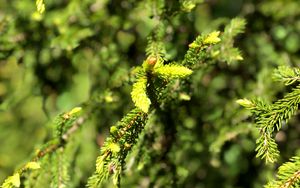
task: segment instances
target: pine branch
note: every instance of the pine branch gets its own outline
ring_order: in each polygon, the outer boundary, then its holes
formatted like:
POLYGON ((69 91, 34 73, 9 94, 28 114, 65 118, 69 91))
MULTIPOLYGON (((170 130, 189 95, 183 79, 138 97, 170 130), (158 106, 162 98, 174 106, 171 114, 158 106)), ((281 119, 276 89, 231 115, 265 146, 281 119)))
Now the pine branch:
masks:
POLYGON ((30 162, 27 163, 22 167, 15 172, 14 175, 7 178, 2 185, 1 188, 7 188, 20 187, 21 183, 20 178, 24 173, 31 169, 35 170, 40 168, 40 164, 39 161, 44 157, 48 155, 54 154, 59 148, 63 148, 66 144, 68 139, 73 132, 84 122, 83 118, 79 118, 80 113, 82 108, 76 107, 69 112, 60 114, 55 120, 56 130, 55 132, 57 133, 56 137, 49 141, 45 144, 37 151, 35 155, 30 162))
POLYGON ((268 162, 272 163, 276 162, 279 156, 279 151, 277 145, 275 141, 272 137, 272 132, 269 131, 269 129, 265 128, 261 129, 260 130, 260 136, 256 141, 257 146, 255 150, 257 153, 257 155, 256 156, 266 160, 266 162, 268 162))
POLYGON ((246 23, 245 19, 239 18, 235 18, 231 20, 229 24, 225 27, 223 37, 226 41, 227 40, 231 38, 231 39, 235 37, 239 34, 244 32, 246 24, 246 23))
POLYGON ((189 46, 189 48, 186 54, 182 63, 182 65, 189 67, 191 67, 196 64, 201 63, 203 59, 208 56, 207 51, 206 51, 210 46, 215 44, 221 41, 221 40, 219 37, 220 32, 215 31, 207 35, 201 35, 196 38, 189 46))
POLYGON ((165 58, 166 54, 164 43, 163 43, 160 41, 156 41, 151 37, 149 37, 148 40, 148 45, 146 49, 146 52, 147 56, 151 56, 161 60, 159 61, 161 61, 165 58))
POLYGON ((258 98, 258 99, 251 100, 245 99, 240 99, 236 101, 239 104, 247 109, 249 109, 256 117, 260 117, 262 114, 269 113, 271 110, 271 106, 264 101, 258 98))
POLYGON ((234 47, 234 37, 235 37, 239 34, 244 32, 246 23, 245 19, 239 18, 235 18, 231 20, 229 24, 225 26, 224 32, 221 36, 222 43, 215 49, 217 49, 219 53, 217 56, 220 61, 224 61, 228 63, 229 64, 236 61, 240 61, 244 59, 243 58, 239 50, 239 49, 234 47))
POLYGON ((296 82, 299 82, 300 80, 300 69, 298 68, 292 68, 285 66, 280 66, 274 71, 273 75, 273 79, 277 81, 282 82, 286 85, 290 85, 296 82))
POLYGON ((157 64, 156 66, 161 65, 160 63, 166 60, 166 58, 167 54, 165 45, 163 41, 164 41, 164 38, 166 29, 164 23, 161 21, 159 21, 159 22, 155 28, 154 29, 151 35, 150 35, 147 40, 148 42, 145 52, 146 50, 146 54, 149 58, 150 57, 157 59, 155 60, 157 64))
POLYGON ((23 167, 18 170, 11 176, 7 178, 1 186, 1 188, 9 188, 20 187, 21 183, 20 177, 24 173, 29 170, 35 170, 41 168, 39 163, 37 162, 28 162, 28 163, 23 166, 23 167))
POLYGON ((118 186, 119 184, 121 172, 123 168, 126 156, 136 142, 137 139, 140 133, 143 129, 147 121, 148 115, 139 109, 135 108, 126 115, 116 126, 112 126, 110 130, 110 137, 108 137, 104 145, 101 149, 101 155, 97 158, 96 165, 96 171, 92 177, 91 176, 88 183, 88 187, 99 187, 112 173, 114 185, 118 186))
POLYGON ((56 137, 62 140, 63 140, 63 138, 67 132, 71 127, 76 125, 76 122, 74 125, 74 123, 78 118, 82 110, 82 108, 80 107, 75 107, 77 108, 73 108, 70 112, 64 113, 61 114, 56 117, 54 125, 55 125, 54 129, 56 137))
POLYGON ((265 187, 266 188, 298 188, 300 185, 300 157, 298 156, 294 156, 290 161, 285 163, 281 166, 279 168, 277 175, 277 180, 270 181, 265 187))
POLYGON ((216 31, 207 35, 199 36, 193 43, 189 45, 189 49, 182 63, 184 65, 172 64, 165 64, 165 60, 164 58, 166 53, 163 42, 163 33, 158 29, 156 34, 154 33, 148 40, 148 45, 146 51, 148 57, 139 68, 134 70, 137 74, 135 83, 133 85, 133 89, 131 93, 132 100, 137 108, 128 113, 116 126, 112 126, 110 130, 110 135, 106 140, 101 149, 101 153, 96 162, 96 171, 89 179, 87 186, 90 187, 101 187, 106 180, 110 177, 112 177, 114 185, 118 187, 120 186, 120 176, 124 167, 126 156, 136 142, 139 135, 143 129, 147 121, 148 114, 154 109, 159 108, 158 100, 158 96, 163 90, 167 82, 162 82, 159 78, 166 80, 177 78, 183 78, 191 74, 192 70, 184 66, 191 66, 199 61, 203 60, 203 55, 207 57, 206 49, 212 45, 217 44, 220 40, 219 36, 220 32, 216 31), (153 108, 149 105, 153 104, 153 108))
POLYGON ((271 106, 270 112, 263 114, 258 123, 262 127, 266 127, 273 132, 275 128, 278 131, 282 126, 283 121, 288 124, 288 120, 292 117, 291 116, 295 114, 298 109, 298 106, 300 102, 300 85, 297 86, 297 87, 293 89, 293 91, 284 96, 284 98, 277 101, 272 105, 271 106))
POLYGON ((250 110, 256 115, 256 122, 261 134, 261 135, 257 140, 258 145, 256 149, 258 157, 265 158, 267 162, 275 163, 279 156, 279 152, 277 146, 274 139, 272 138, 275 131, 279 131, 281 129, 283 122, 287 124, 289 120, 296 112, 300 103, 300 85, 293 89, 294 90, 283 97, 285 98, 280 99, 271 105, 267 105, 263 103, 256 100, 251 101, 246 99, 236 101, 241 105, 250 110))
POLYGON ((51 183, 51 187, 64 188, 69 187, 68 184, 68 183, 70 179, 68 172, 68 165, 70 161, 67 161, 65 157, 64 148, 61 148, 54 153, 52 157, 53 164, 52 173, 53 177, 51 183))

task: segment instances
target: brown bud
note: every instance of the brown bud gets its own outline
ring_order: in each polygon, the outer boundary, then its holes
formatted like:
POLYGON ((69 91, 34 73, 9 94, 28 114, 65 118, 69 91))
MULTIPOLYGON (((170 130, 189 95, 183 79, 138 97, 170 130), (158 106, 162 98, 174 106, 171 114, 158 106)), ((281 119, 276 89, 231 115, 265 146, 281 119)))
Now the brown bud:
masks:
POLYGON ((154 66, 156 64, 157 60, 157 58, 153 56, 149 56, 151 57, 148 57, 147 62, 148 64, 154 66))

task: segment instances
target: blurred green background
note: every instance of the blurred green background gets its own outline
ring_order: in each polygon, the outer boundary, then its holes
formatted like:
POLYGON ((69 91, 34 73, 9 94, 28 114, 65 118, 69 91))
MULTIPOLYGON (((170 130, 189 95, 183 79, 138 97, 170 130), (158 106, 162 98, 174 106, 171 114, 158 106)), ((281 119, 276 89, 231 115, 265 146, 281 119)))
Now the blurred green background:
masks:
MULTIPOLYGON (((93 171, 99 148, 108 133, 109 127, 115 123, 133 107, 130 96, 132 81, 132 70, 134 66, 140 65, 145 58, 145 50, 147 43, 147 37, 154 28, 153 11, 151 7, 154 1, 148 0, 45 0, 46 10, 42 16, 36 12, 35 2, 31 0, 0 0, 0 179, 0 183, 17 168, 28 160, 40 145, 52 136, 53 117, 78 105, 87 106, 88 119, 77 137, 83 139, 81 160, 78 165, 73 187, 82 187, 93 171)), ((177 131, 168 155, 173 167, 162 168, 163 163, 159 158, 163 146, 155 145, 161 138, 159 133, 163 127, 156 116, 150 122, 149 129, 152 141, 144 144, 148 149, 139 170, 128 168, 123 181, 124 187, 171 187, 170 183, 176 175, 177 187, 261 187, 273 176, 276 166, 266 165, 259 159, 255 158, 255 140, 258 134, 247 112, 237 105, 234 100, 246 97, 261 97, 271 102, 280 97, 291 88, 286 88, 270 79, 273 69, 280 65, 300 66, 300 0, 294 0, 207 0, 188 13, 182 12, 170 19, 166 32, 165 43, 169 59, 179 60, 183 58, 188 46, 200 33, 223 29, 225 24, 235 17, 244 17, 247 22, 245 33, 239 36, 234 44, 242 51, 244 60, 228 65, 222 61, 195 72, 189 81, 191 85, 187 93, 191 100, 181 102, 174 110, 172 118, 177 131)), ((281 163, 300 152, 300 136, 299 118, 295 117, 276 137, 281 153, 281 163)), ((166 0, 165 7, 169 16, 178 9, 178 1, 166 0)))

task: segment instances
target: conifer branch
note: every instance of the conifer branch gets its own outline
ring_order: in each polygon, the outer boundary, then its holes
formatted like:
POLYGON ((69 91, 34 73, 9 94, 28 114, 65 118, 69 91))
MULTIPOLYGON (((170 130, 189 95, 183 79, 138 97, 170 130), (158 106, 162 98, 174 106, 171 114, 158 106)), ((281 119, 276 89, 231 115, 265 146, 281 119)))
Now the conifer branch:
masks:
POLYGON ((256 156, 266 160, 266 162, 268 162, 272 163, 276 162, 279 156, 279 153, 277 145, 275 141, 272 137, 272 132, 270 132, 268 128, 261 128, 260 131, 261 136, 256 140, 257 147, 256 148, 257 154, 256 156))
POLYGON ((270 162, 272 163, 276 162, 277 158, 279 157, 279 153, 276 142, 273 138, 274 132, 280 130, 283 123, 287 124, 289 120, 296 112, 300 103, 300 85, 299 85, 289 93, 284 96, 284 98, 280 99, 271 105, 267 105, 258 100, 251 100, 244 99, 236 101, 241 105, 250 110, 254 114, 256 115, 256 122, 261 134, 261 135, 257 140, 257 146, 256 151, 258 152, 256 156, 266 159, 266 162, 270 162))
MULTIPOLYGON (((155 80, 159 80, 156 78, 161 78, 168 80, 178 78, 184 78, 191 74, 192 70, 184 66, 176 64, 169 64, 165 65, 162 51, 164 52, 164 49, 162 45, 157 45, 157 43, 150 38, 147 49, 148 58, 145 60, 140 68, 136 69, 137 75, 136 81, 133 85, 133 89, 131 93, 132 100, 137 108, 128 113, 116 126, 112 126, 110 130, 110 135, 105 142, 101 149, 101 153, 96 162, 96 171, 89 179, 87 186, 90 187, 98 187, 102 185, 107 178, 111 175, 115 186, 120 187, 120 176, 124 167, 125 159, 128 153, 136 142, 139 135, 145 126, 148 114, 154 109, 159 107, 159 105, 155 105, 153 109, 149 107, 152 102, 156 104, 158 100, 156 93, 163 91, 164 87, 167 83, 163 82, 159 84, 155 84, 155 80), (147 96, 152 93, 154 96, 147 96)), ((182 64, 186 65, 196 63, 195 58, 198 62, 202 57, 199 52, 205 53, 204 50, 210 46, 221 41, 219 37, 220 32, 215 31, 207 35, 197 37, 197 38, 190 46, 190 48, 182 64)))
POLYGON ((224 61, 228 63, 229 64, 236 61, 240 61, 244 59, 243 58, 239 49, 234 47, 234 40, 233 40, 238 34, 243 33, 245 29, 246 23, 245 19, 239 18, 235 18, 231 20, 229 24, 225 26, 224 32, 221 37, 222 42, 216 49, 217 57, 220 61, 224 61))
MULTIPOLYGON (((26 144, 22 143, 22 133, 35 133, 39 141, 45 133, 45 126, 37 127, 38 122, 46 121, 43 113, 37 113, 36 117, 31 118, 42 103, 44 109, 51 111, 72 104, 77 101, 83 101, 89 111, 82 115, 81 108, 75 108, 69 112, 60 114, 56 117, 46 141, 30 156, 29 160, 4 181, 0 188, 31 187, 81 187, 91 170, 90 162, 94 161, 95 170, 86 183, 88 187, 106 187, 106 180, 111 179, 113 186, 120 187, 124 182, 124 187, 190 187, 213 186, 212 180, 219 178, 226 180, 224 187, 250 185, 257 185, 256 175, 247 177, 248 171, 261 166, 251 160, 239 167, 239 158, 250 157, 253 146, 251 141, 245 137, 241 138, 241 145, 228 141, 253 130, 251 124, 241 122, 245 117, 244 111, 239 111, 225 104, 236 96, 245 93, 250 96, 257 92, 252 88, 258 83, 262 90, 264 96, 281 96, 268 80, 264 82, 274 64, 281 64, 282 59, 291 64, 297 64, 299 47, 299 24, 295 22, 300 14, 299 1, 283 2, 278 1, 269 3, 265 0, 257 4, 249 1, 226 7, 216 1, 194 0, 168 1, 164 0, 122 1, 119 7, 118 2, 105 0, 89 1, 56 1, 34 0, 35 6, 27 5, 27 1, 14 3, 2 3, 5 10, 0 12, 0 81, 0 110, 6 112, 0 115, 1 133, 5 146, 1 147, 0 166, 5 168, 0 176, 11 170, 13 162, 19 160, 36 139, 28 139, 26 144), (248 67, 241 64, 224 69, 228 64, 244 60, 241 51, 234 46, 236 36, 245 31, 246 21, 240 18, 229 20, 230 10, 238 11, 237 7, 242 7, 240 15, 246 15, 250 22, 247 34, 238 41, 240 46, 246 49, 247 62, 254 62, 256 66, 248 67), (103 144, 102 135, 96 139, 101 147, 95 162, 95 129, 102 131, 113 121, 130 99, 134 108, 110 128, 109 135, 103 144), (222 153, 223 157, 216 161, 207 154, 207 145, 213 154, 222 153), (77 134, 87 117, 91 126, 83 130, 82 134, 77 134), (130 64, 140 61, 140 65, 128 75, 130 64), (137 173, 135 178, 121 179, 126 168, 129 175, 137 173), (189 46, 179 46, 187 43, 196 32, 202 33, 193 41, 189 41, 189 46), (132 91, 124 95, 128 90, 128 80, 132 85, 132 91), (199 6, 195 12, 191 12, 198 4, 204 2, 205 6, 199 6), (144 55, 139 52, 148 41, 144 55), (9 152, 17 157, 8 158, 9 152), (235 182, 238 172, 241 179, 235 182), (185 55, 181 48, 188 48, 185 55), (133 158, 127 157, 133 150, 133 158), (222 168, 230 165, 226 172, 222 168), (130 163, 135 165, 136 169, 130 167, 130 163), (217 67, 207 67, 214 63, 217 67), (201 154, 201 163, 197 157, 201 154), (21 121, 24 126, 17 126, 21 121), (224 27, 224 31, 216 31, 224 27), (102 95, 101 91, 109 91, 102 95), (126 165, 126 157, 130 161, 126 165), (7 132, 13 135, 7 137, 7 132)), ((274 164, 280 156, 277 142, 290 144, 296 133, 284 130, 289 122, 293 124, 299 120, 289 121, 298 112, 300 100, 300 69, 281 66, 274 71, 273 79, 288 86, 289 91, 283 98, 271 101, 241 99, 236 101, 254 114, 258 135, 256 143, 256 156, 274 164)), ((298 153, 290 161, 279 167, 276 178, 267 184, 265 188, 281 188, 300 187, 300 157, 298 153)), ((297 146, 291 145, 283 151, 283 156, 290 153, 290 149, 297 146)), ((264 178, 273 170, 263 167, 264 178)))
POLYGON ((137 108, 136 108, 131 111, 116 125, 111 127, 110 132, 111 135, 107 139, 104 145, 101 149, 101 155, 97 158, 96 165, 96 171, 92 177, 91 176, 88 183, 88 187, 98 187, 110 176, 108 175, 113 175, 113 179, 114 185, 118 186, 120 183, 120 177, 127 154, 135 143, 140 133, 143 129, 146 123, 148 115, 149 114, 145 113, 137 108))
POLYGON ((258 122, 258 124, 263 126, 264 127, 268 127, 273 132, 275 128, 278 131, 282 126, 283 121, 285 121, 285 123, 288 123, 288 121, 291 117, 298 110, 298 106, 300 102, 300 85, 297 86, 297 87, 293 89, 293 91, 284 96, 285 97, 277 101, 271 106, 271 110, 269 113, 263 114, 261 119, 258 122))
POLYGON ((300 80, 300 69, 298 68, 292 68, 285 66, 281 66, 276 69, 275 70, 273 74, 273 79, 276 81, 282 82, 286 85, 290 85, 296 82, 296 81, 299 82, 300 80))
POLYGON ((53 155, 52 158, 53 158, 52 161, 54 162, 52 170, 53 172, 52 171, 53 178, 51 183, 51 187, 64 188, 69 187, 68 184, 68 183, 70 179, 68 172, 68 165, 69 161, 67 161, 65 155, 64 150, 65 149, 60 147, 53 155))
MULTIPOLYGON (((55 132, 57 133, 56 137, 49 141, 40 148, 36 153, 32 160, 16 171, 13 176, 8 177, 1 186, 1 188, 9 188, 20 187, 21 183, 20 177, 26 172, 31 169, 35 170, 41 168, 39 161, 44 157, 48 155, 53 155, 51 154, 57 155, 57 151, 61 148, 62 150, 66 144, 68 139, 73 132, 75 132, 82 123, 83 125, 84 119, 79 117, 82 108, 76 107, 69 112, 60 114, 55 120, 56 130, 55 132)), ((57 161, 61 159, 55 160, 62 165, 62 161, 57 161)), ((57 166, 58 169, 63 168, 63 166, 57 166)), ((62 181, 58 181, 57 186, 62 181)), ((64 187, 61 183, 61 188, 64 187)))
MULTIPOLYGON (((104 145, 101 149, 101 154, 98 158, 96 164, 96 171, 93 176, 89 179, 88 186, 91 187, 99 187, 111 174, 115 186, 120 186, 120 176, 127 154, 135 143, 146 122, 146 117, 150 112, 149 110, 151 102, 157 103, 157 95, 154 93, 160 93, 166 83, 160 84, 162 86, 158 86, 155 82, 156 77, 159 77, 168 80, 176 78, 183 78, 191 74, 192 70, 184 66, 175 64, 169 64, 165 65, 163 56, 165 52, 164 47, 161 42, 158 43, 150 38, 147 49, 148 58, 143 62, 142 67, 137 70, 137 80, 133 85, 133 89, 131 93, 132 98, 137 108, 132 111, 123 118, 116 126, 112 126, 110 131, 111 135, 107 139, 104 145), (155 95, 152 96, 146 96, 151 93, 155 95), (134 123, 134 129, 131 128, 134 123)), ((190 48, 182 64, 187 65, 195 63, 202 58, 200 51, 205 54, 205 50, 210 46, 220 42, 219 36, 220 32, 215 31, 207 35, 200 36, 189 46, 190 48)), ((156 39, 163 38, 159 35, 156 35, 156 39)), ((154 108, 160 108, 156 104, 154 108)))
POLYGON ((277 180, 270 181, 265 187, 266 188, 296 188, 300 186, 300 157, 298 156, 294 156, 290 161, 285 163, 281 166, 279 168, 277 175, 277 180))
POLYGON ((145 51, 147 56, 150 57, 156 58, 157 63, 158 62, 160 62, 164 61, 167 55, 165 44, 163 43, 164 39, 163 38, 165 35, 165 31, 166 29, 164 24, 161 20, 157 25, 153 31, 153 32, 148 38, 148 43, 145 51))
MULTIPOLYGON (((186 54, 182 62, 169 64, 165 61, 166 53, 165 47, 163 41, 164 29, 158 29, 166 27, 161 23, 156 27, 158 28, 149 39, 146 51, 148 57, 139 68, 137 72, 136 81, 133 85, 133 89, 131 93, 132 99, 136 107, 125 116, 116 125, 111 127, 110 131, 110 135, 106 140, 101 150, 101 154, 96 161, 96 170, 93 176, 89 178, 88 187, 99 187, 107 179, 111 176, 115 186, 120 186, 120 177, 125 165, 125 159, 128 154, 136 143, 140 134, 147 122, 149 114, 155 109, 160 107, 159 102, 163 103, 163 100, 159 100, 158 96, 164 91, 165 87, 169 80, 174 79, 185 78, 193 73, 191 67, 195 64, 201 62, 207 57, 211 56, 207 50, 214 45, 222 41, 219 37, 220 33, 218 30, 205 35, 198 36, 194 42, 189 45, 189 49, 186 54), (151 106, 152 103, 157 105, 151 106)), ((64 148, 68 141, 69 136, 78 129, 79 125, 83 122, 79 115, 82 108, 75 108, 69 112, 61 114, 56 118, 54 132, 55 138, 45 144, 32 161, 40 161, 43 157, 47 156, 51 157, 51 162, 57 162, 53 170, 54 177, 53 186, 62 187, 67 186, 69 177, 67 168, 64 164, 65 157, 64 148)), ((9 185, 17 184, 16 177, 22 175, 18 173, 12 179, 15 181, 9 181, 9 185)))
POLYGON ((196 64, 201 63, 204 58, 208 56, 207 51, 206 51, 210 46, 215 44, 221 41, 220 37, 219 39, 220 32, 216 31, 213 32, 207 35, 201 35, 196 38, 189 46, 189 48, 186 54, 182 63, 184 66, 191 67, 196 64))
POLYGON ((239 34, 243 33, 245 29, 246 23, 245 19, 239 18, 236 18, 232 19, 228 25, 227 24, 224 30, 223 38, 227 40, 231 38, 233 38, 237 36, 239 34))

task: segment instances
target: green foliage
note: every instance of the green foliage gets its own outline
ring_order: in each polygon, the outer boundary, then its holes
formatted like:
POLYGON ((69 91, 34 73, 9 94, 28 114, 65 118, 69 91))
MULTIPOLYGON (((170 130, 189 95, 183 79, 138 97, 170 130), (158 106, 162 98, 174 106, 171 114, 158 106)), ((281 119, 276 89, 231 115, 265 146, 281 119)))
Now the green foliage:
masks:
POLYGON ((220 131, 220 136, 211 144, 209 148, 210 152, 217 154, 218 154, 222 151, 221 150, 225 143, 234 139, 239 135, 241 134, 245 134, 251 131, 251 125, 249 124, 239 124, 241 125, 232 128, 228 128, 222 129, 221 133, 220 131))
POLYGON ((175 65, 169 64, 168 65, 162 66, 155 69, 154 68, 154 73, 158 75, 158 77, 161 77, 167 80, 174 78, 183 78, 193 73, 192 72, 190 69, 189 69, 183 66, 178 65, 174 64, 175 65))
POLYGON ((277 69, 275 70, 273 75, 273 79, 277 81, 282 82, 286 85, 290 85, 300 80, 300 69, 298 68, 292 68, 285 66, 281 66, 277 69))
POLYGON ((268 183, 265 187, 266 188, 275 188, 279 187, 288 188, 286 187, 296 188, 300 186, 300 157, 298 156, 294 156, 296 157, 291 158, 290 162, 287 162, 280 166, 277 174, 277 180, 274 180, 268 183))
POLYGON ((211 44, 215 44, 219 42, 220 42, 219 35, 220 33, 215 31, 208 35, 201 35, 196 38, 189 46, 189 50, 187 52, 183 61, 183 65, 191 66, 201 63, 200 60, 205 59, 205 55, 206 57, 208 53, 206 50, 211 44))
POLYGON ((1 188, 9 188, 20 187, 21 183, 20 176, 20 174, 25 173, 23 172, 30 169, 35 170, 40 168, 40 164, 36 162, 28 162, 26 165, 13 175, 7 178, 3 184, 2 183, 1 188))
POLYGON ((43 1, 44 0, 36 0, 36 4, 37 10, 41 15, 45 10, 45 5, 43 1))
POLYGON ((96 171, 93 176, 91 176, 88 183, 88 187, 100 187, 103 183, 110 175, 112 176, 114 185, 120 186, 120 178, 122 171, 127 154, 131 149, 136 142, 138 137, 140 133, 143 129, 145 125, 147 118, 147 114, 143 112, 138 109, 133 109, 116 125, 111 127, 110 131, 111 135, 106 141, 104 145, 101 149, 101 155, 97 158, 96 165, 96 171))
MULTIPOLYGON (((282 123, 287 124, 290 118, 295 114, 298 109, 298 105, 300 104, 300 86, 297 86, 294 90, 283 97, 285 98, 280 99, 273 104, 272 105, 268 105, 260 101, 255 101, 257 100, 250 101, 246 99, 236 101, 241 105, 252 111, 252 113, 256 115, 256 119, 257 125, 260 131, 260 136, 257 140, 258 145, 256 149, 257 153, 257 156, 263 158, 268 162, 275 163, 279 156, 279 152, 277 146, 273 137, 274 131, 279 131, 282 127, 282 123)), ((287 68, 284 73, 281 68, 277 70, 282 74, 287 74, 287 68)), ((294 73, 294 70, 288 69, 290 75, 291 72, 294 73)), ((283 82, 287 83, 286 81, 286 77, 281 77, 283 78, 283 82)), ((274 75, 279 75, 276 71, 274 75)))
POLYGON ((135 83, 134 82, 133 88, 131 93, 132 99, 136 106, 142 110, 143 112, 148 113, 151 102, 147 95, 147 78, 146 76, 142 76, 140 77, 139 77, 135 83))
POLYGON ((197 3, 203 3, 203 0, 180 0, 179 3, 180 1, 181 9, 184 11, 189 12, 196 7, 197 3))
MULTIPOLYGON (((50 161, 54 162, 51 171, 53 178, 51 182, 51 187, 67 187, 68 182, 69 180, 68 169, 71 159, 67 160, 66 158, 65 146, 68 140, 71 132, 75 131, 82 122, 82 120, 78 121, 79 116, 81 111, 81 107, 74 107, 70 112, 64 113, 60 115, 56 118, 55 125, 54 129, 57 134, 53 139, 49 141, 41 147, 41 149, 37 151, 31 162, 29 162, 21 168, 15 172, 13 176, 8 177, 2 185, 1 187, 6 188, 20 187, 21 183, 20 177, 24 175, 27 170, 30 169, 36 170, 37 169, 44 168, 44 164, 41 168, 39 161, 43 161, 44 157, 49 155, 51 157, 50 161)), ((72 143, 70 141, 68 144, 72 143)))
POLYGON ((64 139, 64 137, 67 133, 67 132, 74 124, 74 123, 78 118, 79 117, 82 110, 82 108, 80 107, 75 107, 69 112, 60 114, 55 120, 55 125, 56 127, 54 129, 56 133, 55 134, 58 139, 64 139))
MULTIPOLYGON (((143 68, 138 69, 138 77, 133 86, 133 89, 131 93, 132 98, 135 104, 142 112, 136 109, 132 111, 122 119, 120 123, 116 126, 111 127, 111 137, 108 138, 102 147, 101 154, 97 159, 96 166, 96 172, 90 179, 88 183, 88 187, 100 187, 106 179, 111 175, 113 180, 113 185, 120 187, 120 178, 127 154, 135 144, 140 132, 142 131, 146 123, 146 113, 147 115, 151 103, 149 98, 152 97, 156 104, 158 100, 157 96, 154 92, 160 92, 159 89, 163 90, 163 87, 159 87, 155 88, 155 83, 150 84, 148 88, 149 92, 154 93, 154 96, 147 97, 147 84, 155 75, 167 80, 174 78, 183 78, 191 74, 192 70, 180 65, 172 64, 163 65, 163 58, 156 53, 155 50, 160 50, 160 48, 151 48, 153 53, 150 55, 156 55, 156 57, 148 57, 146 61, 143 64, 143 68), (131 130, 133 126, 135 129, 131 130)), ((212 32, 212 33, 203 38, 202 39, 204 45, 210 45, 215 44, 221 40, 218 38, 219 32, 212 32)), ((158 106, 154 107, 158 110, 159 110, 158 106)), ((150 39, 150 47, 152 42, 150 39)))
MULTIPOLYGON (((292 91, 284 96, 284 98, 278 100, 274 103, 270 105, 258 100, 251 101, 246 99, 236 101, 241 105, 248 109, 250 109, 252 113, 256 115, 256 120, 258 127, 260 131, 260 136, 257 140, 257 157, 263 158, 268 162, 275 163, 279 157, 279 152, 278 147, 273 136, 275 131, 279 131, 283 125, 287 124, 293 115, 297 112, 300 101, 300 89, 298 85, 292 91)), ((269 182, 265 187, 275 188, 276 187, 297 187, 300 185, 299 178, 299 157, 295 157, 290 160, 292 161, 286 163, 279 167, 278 175, 277 173, 278 180, 269 182)), ((298 81, 298 68, 291 68, 284 66, 282 66, 274 71, 273 76, 274 80, 280 81, 286 85, 290 85, 297 81, 298 81)))
POLYGON ((238 34, 243 33, 245 29, 246 21, 243 19, 239 18, 235 18, 230 21, 230 24, 227 25, 224 30, 224 34, 222 36, 221 40, 223 41, 221 45, 220 45, 218 49, 220 54, 218 60, 220 60, 224 59, 229 64, 234 62, 243 60, 241 53, 238 48, 236 48, 233 46, 234 40, 233 40, 238 34))
POLYGON ((60 149, 52 155, 52 160, 56 162, 54 164, 52 167, 52 176, 51 187, 69 187, 70 177, 68 170, 68 167, 70 163, 70 161, 66 159, 65 153, 64 153, 63 149, 60 149))
POLYGON ((7 188, 20 187, 20 177, 19 173, 15 173, 14 175, 7 178, 1 187, 3 188, 7 188))
POLYGON ((299 4, 298 2, 291 0, 285 2, 283 1, 274 1, 266 2, 260 5, 259 7, 262 12, 267 15, 272 16, 275 20, 280 19, 288 17, 292 17, 296 16, 300 14, 299 10, 296 8, 299 4), (272 11, 271 9, 270 11, 269 7, 273 7, 272 11))
POLYGON ((170 1, 162 0, 123 1, 93 0, 48 1, 16 0, 0 1, 0 181, 3 187, 107 187, 218 187, 222 181, 221 187, 260 187, 273 177, 275 167, 280 165, 277 178, 267 185, 275 187, 297 187, 299 183, 297 173, 298 157, 293 158, 291 162, 283 163, 292 156, 298 156, 299 150, 298 108, 299 98, 299 32, 299 1, 292 0, 232 1, 225 0, 215 1, 191 0, 170 1), (275 164, 265 165, 260 158, 275 164), (238 102, 247 109, 241 108, 235 101, 243 97, 238 102), (255 117, 255 123, 249 115, 250 110, 255 117), (255 159, 255 153, 260 157, 255 159))
POLYGON ((159 24, 155 29, 156 31, 154 35, 155 36, 150 36, 148 39, 148 44, 146 50, 146 54, 150 57, 155 57, 160 63, 166 55, 166 51, 164 43, 162 42, 164 34, 165 34, 164 32, 165 28, 163 24, 159 24))

